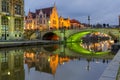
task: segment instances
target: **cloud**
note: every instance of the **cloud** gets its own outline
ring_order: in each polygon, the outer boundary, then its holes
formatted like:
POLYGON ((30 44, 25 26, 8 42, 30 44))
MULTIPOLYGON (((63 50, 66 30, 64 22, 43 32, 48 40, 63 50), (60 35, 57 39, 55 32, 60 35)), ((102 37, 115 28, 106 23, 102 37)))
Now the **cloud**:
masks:
POLYGON ((53 5, 55 1, 58 11, 59 15, 66 17, 74 18, 84 22, 87 22, 87 16, 90 15, 91 17, 91 23, 94 24, 99 23, 97 22, 101 23, 116 24, 118 24, 118 16, 120 13, 120 0, 113 0, 115 1, 111 0, 36 0, 36 3, 35 0, 25 0, 25 8, 26 14, 30 8, 32 12, 33 11, 36 9, 46 7, 53 6, 53 5))

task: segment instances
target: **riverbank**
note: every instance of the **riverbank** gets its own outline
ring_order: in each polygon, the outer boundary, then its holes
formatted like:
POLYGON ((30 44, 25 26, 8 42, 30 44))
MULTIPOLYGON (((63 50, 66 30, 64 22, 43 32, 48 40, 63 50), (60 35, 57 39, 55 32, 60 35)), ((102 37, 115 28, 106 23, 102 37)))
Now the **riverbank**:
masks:
POLYGON ((22 41, 1 41, 0 44, 0 48, 8 47, 12 47, 25 46, 33 45, 46 44, 54 44, 59 43, 59 41, 55 41, 41 40, 29 40, 25 41, 26 40, 22 41))
POLYGON ((105 70, 101 76, 99 80, 120 80, 120 75, 119 71, 120 67, 119 69, 120 65, 120 50, 119 50, 113 59, 109 64, 108 66, 105 70))

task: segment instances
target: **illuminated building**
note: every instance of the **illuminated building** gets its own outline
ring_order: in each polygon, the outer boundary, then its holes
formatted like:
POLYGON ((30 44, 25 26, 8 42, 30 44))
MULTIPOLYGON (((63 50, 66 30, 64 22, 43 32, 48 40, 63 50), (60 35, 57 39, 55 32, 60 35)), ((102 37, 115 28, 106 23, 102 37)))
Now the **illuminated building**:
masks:
POLYGON ((52 74, 55 74, 58 66, 59 57, 57 53, 56 55, 54 55, 50 56, 50 67, 52 71, 52 74))
POLYGON ((22 39, 23 34, 24 22, 23 23, 24 19, 24 0, 0 0, 0 7, 1 5, 0 10, 0 39, 3 40, 17 40, 22 39))
POLYGON ((57 9, 55 3, 53 7, 51 7, 39 9, 36 10, 35 13, 34 13, 29 10, 28 14, 25 19, 26 19, 26 22, 25 29, 38 29, 42 30, 53 29, 58 29, 59 27, 58 28, 59 24, 58 18, 59 20, 57 9))
POLYGON ((71 20, 70 21, 71 27, 74 28, 81 28, 81 23, 77 20, 73 19, 71 20))
POLYGON ((62 27, 66 28, 70 28, 71 24, 70 26, 70 18, 63 18, 61 15, 59 18, 59 28, 64 28, 62 27))

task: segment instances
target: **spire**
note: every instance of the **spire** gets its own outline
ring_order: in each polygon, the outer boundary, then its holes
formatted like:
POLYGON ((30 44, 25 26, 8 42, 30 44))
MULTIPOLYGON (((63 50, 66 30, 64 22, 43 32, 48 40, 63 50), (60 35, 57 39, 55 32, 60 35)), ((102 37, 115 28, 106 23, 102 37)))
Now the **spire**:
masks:
POLYGON ((29 11, 30 13, 30 8, 29 11))
POLYGON ((56 2, 54 2, 54 7, 56 7, 56 2))

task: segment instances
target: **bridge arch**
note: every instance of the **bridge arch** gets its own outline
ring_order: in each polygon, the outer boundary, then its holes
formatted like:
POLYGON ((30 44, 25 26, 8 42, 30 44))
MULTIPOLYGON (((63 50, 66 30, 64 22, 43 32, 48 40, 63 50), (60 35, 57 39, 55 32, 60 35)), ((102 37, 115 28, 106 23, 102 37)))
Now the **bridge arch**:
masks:
POLYGON ((55 33, 53 32, 47 32, 49 33, 45 33, 42 37, 42 40, 59 40, 60 37, 55 33))

